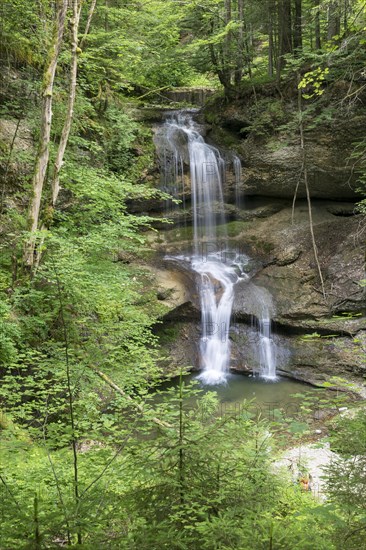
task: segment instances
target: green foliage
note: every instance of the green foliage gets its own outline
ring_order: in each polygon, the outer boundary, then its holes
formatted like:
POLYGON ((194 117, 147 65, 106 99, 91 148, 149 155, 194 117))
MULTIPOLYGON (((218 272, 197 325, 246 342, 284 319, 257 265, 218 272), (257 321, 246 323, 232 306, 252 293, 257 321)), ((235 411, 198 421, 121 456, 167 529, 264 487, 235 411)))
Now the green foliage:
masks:
POLYGON ((258 101, 249 109, 250 123, 248 126, 244 127, 242 131, 246 133, 249 131, 256 137, 271 136, 286 120, 286 115, 284 105, 280 100, 276 100, 272 98, 266 98, 258 101))
POLYGON ((20 334, 18 326, 11 318, 11 309, 7 303, 0 301, 0 367, 5 365, 14 360, 16 356, 16 345, 19 339, 20 334))
POLYGON ((124 399, 114 395, 108 406, 99 397, 106 393, 94 377, 71 356, 71 367, 76 432, 78 439, 78 464, 80 499, 77 505, 72 496, 73 472, 73 454, 68 444, 73 435, 68 418, 68 402, 63 391, 65 384, 65 366, 57 365, 57 379, 49 357, 39 355, 27 358, 38 363, 36 379, 22 377, 28 397, 22 408, 7 381, 1 395, 7 396, 9 413, 28 425, 27 433, 33 436, 33 441, 11 427, 3 433, 3 448, 6 460, 1 471, 3 496, 7 501, 7 508, 2 510, 3 540, 11 547, 25 548, 28 540, 35 539, 34 498, 37 494, 38 508, 37 524, 44 544, 49 545, 56 539, 60 541, 75 541, 75 532, 81 529, 84 545, 102 547, 106 543, 113 548, 139 549, 166 548, 258 548, 265 550, 271 544, 275 548, 324 549, 333 548, 330 538, 333 524, 321 521, 324 514, 312 497, 273 473, 269 468, 274 444, 263 421, 253 419, 247 402, 234 411, 223 411, 214 393, 209 393, 202 397, 197 389, 185 387, 182 380, 179 387, 148 398, 144 406, 144 416, 134 414, 124 399), (156 430, 151 422, 152 416, 157 416, 167 425, 156 430), (36 387, 47 397, 35 407, 36 387))
POLYGON ((365 410, 361 409, 353 415, 342 417, 336 421, 330 439, 332 447, 338 454, 327 469, 327 488, 330 504, 337 513, 339 520, 336 526, 335 535, 336 548, 342 549, 346 544, 349 549, 363 548, 364 542, 364 534, 366 526, 366 510, 364 497, 366 486, 366 465, 365 461, 366 451, 366 417, 365 410))
POLYGON ((303 93, 303 99, 310 99, 316 96, 320 96, 324 93, 324 89, 322 87, 327 75, 329 74, 329 68, 326 68, 323 70, 319 67, 313 71, 305 73, 303 77, 298 86, 301 91, 307 89, 311 88, 311 92, 303 93))
POLYGON ((133 160, 133 156, 131 150, 132 145, 136 136, 137 127, 126 114, 115 108, 109 108, 105 115, 106 119, 105 126, 106 126, 105 143, 104 147, 106 152, 109 166, 112 171, 117 172, 122 172, 127 171, 129 165, 133 160))

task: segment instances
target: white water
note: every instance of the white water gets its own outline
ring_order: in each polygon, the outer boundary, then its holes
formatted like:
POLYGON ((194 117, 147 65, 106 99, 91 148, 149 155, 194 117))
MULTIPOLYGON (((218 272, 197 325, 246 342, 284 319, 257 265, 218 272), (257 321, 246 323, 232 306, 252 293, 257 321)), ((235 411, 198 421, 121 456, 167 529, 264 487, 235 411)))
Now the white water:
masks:
MULTIPOLYGON (((225 174, 225 162, 218 150, 205 142, 190 114, 177 113, 167 120, 157 133, 155 138, 163 170, 164 189, 172 193, 180 186, 184 197, 184 165, 189 166, 191 186, 193 224, 194 232, 193 253, 190 259, 191 266, 198 276, 198 287, 201 309, 201 336, 199 344, 201 373, 199 377, 204 384, 218 384, 226 382, 230 365, 230 344, 229 333, 235 283, 241 278, 238 274, 238 267, 244 258, 235 258, 235 261, 230 261, 226 242, 223 191, 223 185, 225 174), (218 227, 220 227, 221 241, 218 240, 218 227)), ((269 318, 263 318, 260 322, 260 355, 261 375, 267 379, 275 379, 275 364, 269 318)), ((241 180, 241 165, 239 157, 234 157, 233 164, 239 194, 241 180)))
POLYGON ((240 158, 235 155, 233 157, 233 166, 235 178, 235 202, 237 207, 240 208, 243 206, 243 201, 241 185, 242 185, 242 167, 240 158))
POLYGON ((275 355, 274 344, 272 339, 271 328, 271 320, 268 318, 264 318, 259 321, 260 333, 260 376, 265 379, 270 380, 276 380, 276 360, 275 355))
POLYGON ((200 274, 199 290, 202 316, 201 321, 200 353, 202 373, 199 378, 206 384, 216 384, 225 382, 228 374, 230 358, 230 341, 229 336, 230 322, 234 293, 234 285, 237 281, 238 277, 233 267, 229 267, 219 260, 209 259, 208 262, 194 256, 192 266, 195 271, 200 274))

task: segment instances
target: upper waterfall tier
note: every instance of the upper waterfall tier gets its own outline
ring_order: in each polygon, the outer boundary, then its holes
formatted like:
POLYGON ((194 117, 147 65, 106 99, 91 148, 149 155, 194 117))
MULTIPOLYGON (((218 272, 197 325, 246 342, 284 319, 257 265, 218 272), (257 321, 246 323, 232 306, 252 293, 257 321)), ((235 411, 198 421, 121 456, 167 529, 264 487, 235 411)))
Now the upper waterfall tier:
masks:
POLYGON ((197 255, 201 241, 210 242, 211 246, 215 244, 217 237, 216 227, 225 223, 223 196, 223 183, 225 175, 225 162, 218 149, 206 143, 192 117, 192 113, 174 113, 158 130, 155 137, 155 141, 162 166, 162 182, 166 191, 176 195, 178 191, 184 196, 184 166, 188 164, 190 177, 194 228, 194 250, 197 255), (218 212, 212 208, 212 204, 221 205, 218 212))

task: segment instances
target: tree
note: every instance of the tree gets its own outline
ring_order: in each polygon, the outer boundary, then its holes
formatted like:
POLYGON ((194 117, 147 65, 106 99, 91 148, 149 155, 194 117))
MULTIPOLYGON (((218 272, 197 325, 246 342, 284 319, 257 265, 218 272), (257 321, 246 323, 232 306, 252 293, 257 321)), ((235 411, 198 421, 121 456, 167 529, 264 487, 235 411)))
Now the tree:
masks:
POLYGON ((328 18, 327 39, 328 41, 332 40, 334 37, 339 36, 340 32, 340 8, 338 0, 333 0, 329 3, 328 12, 328 18))
POLYGON ((29 206, 29 214, 28 212, 30 236, 25 245, 24 258, 24 264, 28 267, 32 267, 34 260, 35 236, 38 226, 43 187, 45 181, 48 165, 52 118, 53 89, 56 71, 62 44, 65 25, 65 21, 68 4, 67 0, 57 0, 53 34, 51 43, 49 47, 48 57, 45 68, 43 78, 41 125, 38 150, 35 162, 34 174, 32 181, 32 193, 29 206))
MULTIPOLYGON (((82 4, 82 0, 72 0, 71 36, 71 59, 70 74, 69 95, 66 115, 54 166, 52 182, 52 206, 54 207, 56 203, 60 188, 60 171, 62 166, 71 128, 75 101, 77 80, 78 60, 78 38, 80 17, 82 4)), ((91 18, 93 11, 88 19, 85 34, 89 33, 91 18)), ((91 7, 93 8, 93 3, 91 7)))
POLYGON ((315 49, 320 51, 321 47, 321 41, 320 20, 320 14, 319 12, 320 0, 314 0, 315 12, 314 20, 315 26, 315 49))
POLYGON ((302 48, 302 0, 295 0, 294 21, 293 45, 296 53, 298 56, 302 48))
POLYGON ((335 421, 331 435, 331 444, 337 455, 327 469, 327 491, 330 509, 335 508, 339 519, 336 524, 335 537, 337 548, 341 549, 346 546, 352 550, 356 550, 364 545, 366 525, 366 509, 364 497, 366 486, 366 448, 365 444, 366 438, 366 418, 364 410, 360 410, 351 418, 344 417, 335 421))
POLYGON ((292 45, 292 28, 291 5, 291 0, 278 0, 278 25, 279 45, 278 66, 277 68, 278 78, 285 65, 285 61, 284 56, 287 54, 292 53, 293 48, 292 45))

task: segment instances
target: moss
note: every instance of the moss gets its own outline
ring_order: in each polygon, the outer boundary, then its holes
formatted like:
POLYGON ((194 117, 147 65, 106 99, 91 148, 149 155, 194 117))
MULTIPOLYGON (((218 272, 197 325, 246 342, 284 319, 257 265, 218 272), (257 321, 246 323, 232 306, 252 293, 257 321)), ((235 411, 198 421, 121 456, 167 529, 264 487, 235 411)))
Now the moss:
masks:
POLYGON ((172 242, 179 241, 179 242, 186 241, 191 241, 193 238, 193 227, 191 226, 187 226, 185 227, 179 227, 172 230, 168 231, 165 232, 165 236, 168 242, 172 242))
POLYGON ((255 236, 250 236, 249 238, 252 242, 258 252, 264 254, 268 254, 274 250, 275 246, 272 242, 264 241, 261 239, 255 236))
POLYGON ((239 235, 243 232, 249 229, 250 223, 251 222, 239 221, 232 221, 226 224, 225 223, 225 228, 227 236, 231 238, 235 237, 239 235))
POLYGON ((182 323, 175 323, 173 324, 167 324, 160 328, 158 333, 159 343, 162 347, 167 346, 173 343, 178 339, 182 325, 182 323))

